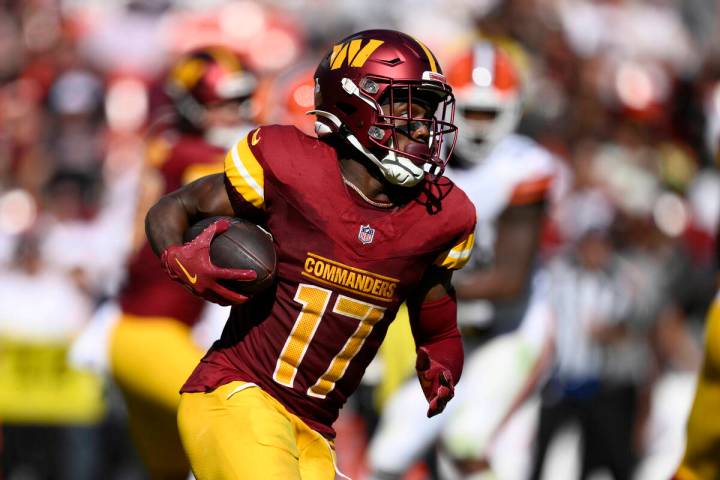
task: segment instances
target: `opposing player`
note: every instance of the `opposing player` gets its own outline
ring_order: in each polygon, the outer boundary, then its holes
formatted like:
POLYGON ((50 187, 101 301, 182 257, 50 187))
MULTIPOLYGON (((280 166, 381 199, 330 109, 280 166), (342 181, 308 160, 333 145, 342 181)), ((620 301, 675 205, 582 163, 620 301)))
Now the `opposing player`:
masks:
MULTIPOLYGON (((116 316, 110 335, 110 370, 126 401, 132 437, 151 477, 155 479, 186 479, 190 469, 177 432, 176 415, 179 398, 178 391, 206 349, 193 338, 191 329, 200 319, 206 303, 169 279, 162 271, 148 243, 144 242, 129 264, 126 283, 119 296, 119 312, 108 313, 116 316)), ((242 127, 250 120, 240 112, 254 91, 255 76, 243 67, 239 58, 231 50, 220 47, 212 47, 194 51, 182 56, 172 67, 165 81, 165 90, 172 101, 175 118, 172 128, 163 129, 150 140, 150 152, 154 167, 145 179, 156 178, 161 193, 172 191, 193 180, 209 173, 222 171, 225 148, 213 145, 234 131, 237 139, 242 135, 242 127)), ((141 198, 139 209, 144 217, 147 206, 143 211, 141 198)), ((148 206, 158 199, 159 193, 148 206)))
POLYGON ((400 478, 441 436, 441 465, 445 476, 459 478, 489 469, 488 454, 499 428, 530 390, 549 351, 548 315, 538 296, 531 293, 531 278, 547 201, 557 165, 552 155, 527 137, 512 133, 521 117, 521 87, 519 75, 509 56, 494 44, 483 42, 474 45, 449 71, 448 78, 457 94, 459 131, 457 145, 447 173, 473 200, 477 214, 477 248, 469 267, 454 280, 459 302, 459 320, 468 356, 463 384, 453 405, 445 415, 431 422, 419 423, 423 413, 414 407, 421 393, 411 382, 401 388, 389 402, 369 450, 370 467, 377 478, 400 478), (411 428, 414 435, 405 435, 411 428))
POLYGON ((308 135, 316 135, 314 130, 315 124, 314 117, 306 113, 314 108, 314 75, 317 64, 300 63, 274 77, 265 82, 259 89, 259 97, 261 98, 262 106, 260 117, 264 123, 292 124, 308 135))
POLYGON ((442 175, 446 160, 441 153, 445 140, 452 146, 456 129, 450 121, 455 107, 452 92, 433 54, 420 42, 398 31, 372 30, 352 35, 333 46, 315 72, 315 105, 318 139, 305 135, 292 126, 263 126, 252 131, 226 154, 225 174, 208 176, 162 198, 147 216, 147 234, 169 275, 202 295, 235 303, 221 339, 214 344, 183 387, 178 421, 184 445, 198 480, 240 478, 331 479, 336 475, 332 425, 347 397, 354 391, 402 301, 408 300, 417 350, 417 368, 428 416, 439 414, 451 398, 462 370, 463 354, 450 279, 452 271, 463 266, 471 253, 475 220, 474 208, 462 191, 442 175), (192 221, 213 215, 234 215, 254 220, 272 233, 278 253, 277 281, 272 291, 249 298, 223 288, 217 279, 230 277, 252 282, 253 271, 217 269, 207 257, 210 238, 228 227, 224 220, 210 225, 195 241, 182 245, 182 233, 192 221))

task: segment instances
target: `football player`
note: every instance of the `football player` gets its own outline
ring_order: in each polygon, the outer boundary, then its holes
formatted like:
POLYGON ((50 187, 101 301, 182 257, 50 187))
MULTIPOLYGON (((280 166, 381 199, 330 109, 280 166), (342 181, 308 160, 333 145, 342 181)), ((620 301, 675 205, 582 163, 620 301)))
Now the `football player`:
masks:
POLYGON ((446 162, 442 144, 454 144, 454 97, 434 55, 419 40, 392 30, 370 30, 352 35, 334 45, 321 61, 314 75, 316 138, 305 135, 293 126, 259 126, 227 152, 224 174, 207 176, 164 197, 147 213, 147 236, 170 276, 204 297, 234 305, 221 338, 212 346, 183 387, 178 422, 184 446, 198 480, 242 478, 331 479, 338 475, 333 445, 333 424, 343 403, 356 388, 402 301, 408 301, 417 351, 417 369, 428 417, 440 413, 451 398, 462 369, 463 355, 450 276, 468 260, 474 239, 475 210, 465 194, 442 174, 446 162), (252 298, 221 286, 222 278, 252 282, 255 271, 218 268, 207 255, 211 238, 229 228, 227 220, 217 220, 191 242, 183 244, 183 232, 196 220, 213 215, 237 216, 253 220, 271 233, 279 256, 275 287, 252 298))
MULTIPOLYGON (((685 452, 673 480, 703 480, 720 478, 720 416, 717 409, 720 404, 720 291, 718 291, 707 314, 705 330, 703 363, 699 372, 695 394, 687 423, 687 435, 685 452)), ((720 231, 715 238, 716 245, 715 268, 720 267, 720 231)), ((714 139, 716 158, 720 159, 720 137, 714 139)))
POLYGON ((478 223, 476 251, 469 267, 454 280, 459 304, 459 320, 468 356, 464 381, 452 406, 443 416, 430 422, 418 423, 423 413, 413 407, 422 393, 410 382, 401 388, 389 402, 369 449, 370 466, 376 478, 399 478, 431 447, 442 432, 440 466, 445 477, 462 478, 490 468, 488 455, 498 430, 531 391, 550 352, 549 317, 540 293, 532 293, 531 279, 547 202, 557 167, 554 157, 531 139, 513 132, 521 116, 521 86, 519 74, 509 55, 492 42, 478 42, 449 69, 448 79, 456 93, 458 112, 456 118, 459 129, 457 144, 447 173, 468 195, 475 205, 478 223), (412 428, 413 435, 405 435, 412 428))
MULTIPOLYGON (((205 351, 192 334, 191 328, 200 320, 205 304, 202 299, 192 295, 162 272, 149 245, 145 240, 129 263, 125 285, 118 298, 119 311, 107 313, 113 318, 109 336, 110 370, 126 401, 132 437, 152 479, 186 479, 190 469, 178 435, 176 417, 180 388, 205 351)), ((143 219, 147 209, 164 192, 169 192, 210 173, 222 171, 225 146, 218 146, 230 135, 240 138, 249 120, 245 113, 256 83, 254 75, 245 68, 236 54, 224 47, 208 47, 185 54, 174 63, 165 80, 164 87, 175 115, 172 128, 165 128, 150 139, 148 153, 153 168, 145 176, 138 207, 143 219), (147 198, 151 178, 160 191, 149 203, 147 198)))
POLYGON ((720 292, 716 297, 707 315, 705 335, 705 350, 703 363, 699 375, 695 394, 687 425, 687 439, 685 452, 682 461, 674 478, 678 480, 696 480, 715 479, 720 477, 720 419, 717 412, 718 405, 720 401, 720 354, 718 347, 720 343, 720 292))

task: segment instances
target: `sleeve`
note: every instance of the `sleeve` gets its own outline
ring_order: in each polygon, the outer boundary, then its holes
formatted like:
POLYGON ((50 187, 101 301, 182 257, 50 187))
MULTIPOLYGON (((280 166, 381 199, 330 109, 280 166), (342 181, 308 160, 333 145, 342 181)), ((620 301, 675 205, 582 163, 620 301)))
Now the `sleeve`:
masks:
POLYGON ((470 258, 474 246, 476 219, 474 206, 468 201, 470 207, 466 216, 467 219, 462 228, 461 233, 452 244, 452 247, 442 252, 436 259, 434 265, 451 270, 458 270, 464 267, 470 258))
POLYGON ((258 133, 261 128, 257 128, 249 133, 232 147, 225 156, 224 167, 225 185, 235 212, 240 216, 244 218, 259 220, 264 219, 266 210, 265 193, 267 170, 257 146, 259 139, 258 133))
POLYGON ((442 365, 450 371, 454 382, 458 381, 462 372, 464 358, 463 349, 460 333, 457 326, 457 301, 454 294, 450 293, 439 300, 422 303, 418 312, 411 316, 411 328, 416 345, 416 349, 424 348, 432 360, 442 365))
POLYGON ((223 172, 225 150, 208 144, 201 140, 192 136, 183 136, 176 139, 166 159, 159 167, 166 183, 166 191, 171 191, 188 184, 202 177, 223 172))
POLYGON ((550 174, 520 182, 513 189, 510 199, 509 204, 514 206, 521 205, 527 205, 543 201, 548 196, 554 177, 550 174))

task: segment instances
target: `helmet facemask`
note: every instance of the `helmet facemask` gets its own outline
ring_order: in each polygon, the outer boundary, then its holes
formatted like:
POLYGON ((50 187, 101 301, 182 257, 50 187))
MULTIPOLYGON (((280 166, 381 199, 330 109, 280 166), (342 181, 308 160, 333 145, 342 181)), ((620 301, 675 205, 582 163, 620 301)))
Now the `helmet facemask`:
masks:
POLYGON ((432 181, 442 173, 456 141, 457 129, 454 124, 455 101, 452 91, 435 57, 427 47, 412 37, 397 31, 377 29, 358 32, 333 45, 320 63, 315 73, 315 110, 308 112, 317 115, 316 130, 317 136, 335 135, 342 138, 377 167, 385 180, 394 185, 411 188, 426 178, 432 181))
MULTIPOLYGON (((357 149, 376 165, 385 179, 392 184, 404 187, 416 186, 427 175, 432 181, 442 174, 456 140, 457 128, 454 124, 455 101, 450 87, 443 82, 434 80, 397 80, 387 77, 369 74, 363 77, 357 86, 351 79, 343 78, 343 89, 349 94, 357 97, 370 107, 370 119, 357 127, 349 122, 342 122, 332 114, 330 119, 339 127, 339 132, 357 149), (414 139, 412 133, 423 127, 427 129, 427 139, 414 139), (410 141, 401 151, 399 136, 409 137, 410 141), (417 104, 426 112, 423 117, 413 115, 417 104), (404 104, 403 111, 396 111, 397 103, 404 104), (361 138, 369 147, 362 146, 361 138)), ((320 137, 325 131, 325 124, 321 123, 316 130, 320 137)), ((312 112, 321 117, 330 118, 326 112, 316 110, 312 112)))
MULTIPOLYGON (((381 154, 381 169, 388 180, 392 183, 403 186, 411 186, 417 183, 427 174, 432 180, 443 174, 448 156, 444 156, 443 145, 449 143, 448 150, 452 150, 455 140, 457 129, 453 123, 455 107, 454 98, 449 87, 442 83, 433 84, 423 81, 404 81, 399 82, 387 79, 388 85, 376 108, 376 120, 368 130, 368 136, 372 144, 381 154), (403 136, 410 140, 401 150, 399 136, 403 136), (416 138, 421 128, 425 131, 420 138, 416 138), (425 112, 421 117, 415 111, 420 109, 425 112)), ((361 83, 380 82, 382 78, 367 76, 361 83)))

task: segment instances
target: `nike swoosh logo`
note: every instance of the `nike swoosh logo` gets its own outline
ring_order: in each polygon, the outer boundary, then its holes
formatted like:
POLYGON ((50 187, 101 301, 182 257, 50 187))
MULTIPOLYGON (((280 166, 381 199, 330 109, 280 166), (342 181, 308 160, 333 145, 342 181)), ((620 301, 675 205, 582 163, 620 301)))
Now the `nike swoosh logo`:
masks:
POLYGON ((175 258, 176 263, 177 263, 190 282, 190 283, 194 285, 197 281, 197 274, 193 275, 190 274, 177 258, 175 258))
POLYGON ((259 128, 255 130, 251 138, 251 145, 253 146, 257 145, 257 143, 262 139, 258 137, 258 134, 260 130, 260 128, 259 128))

